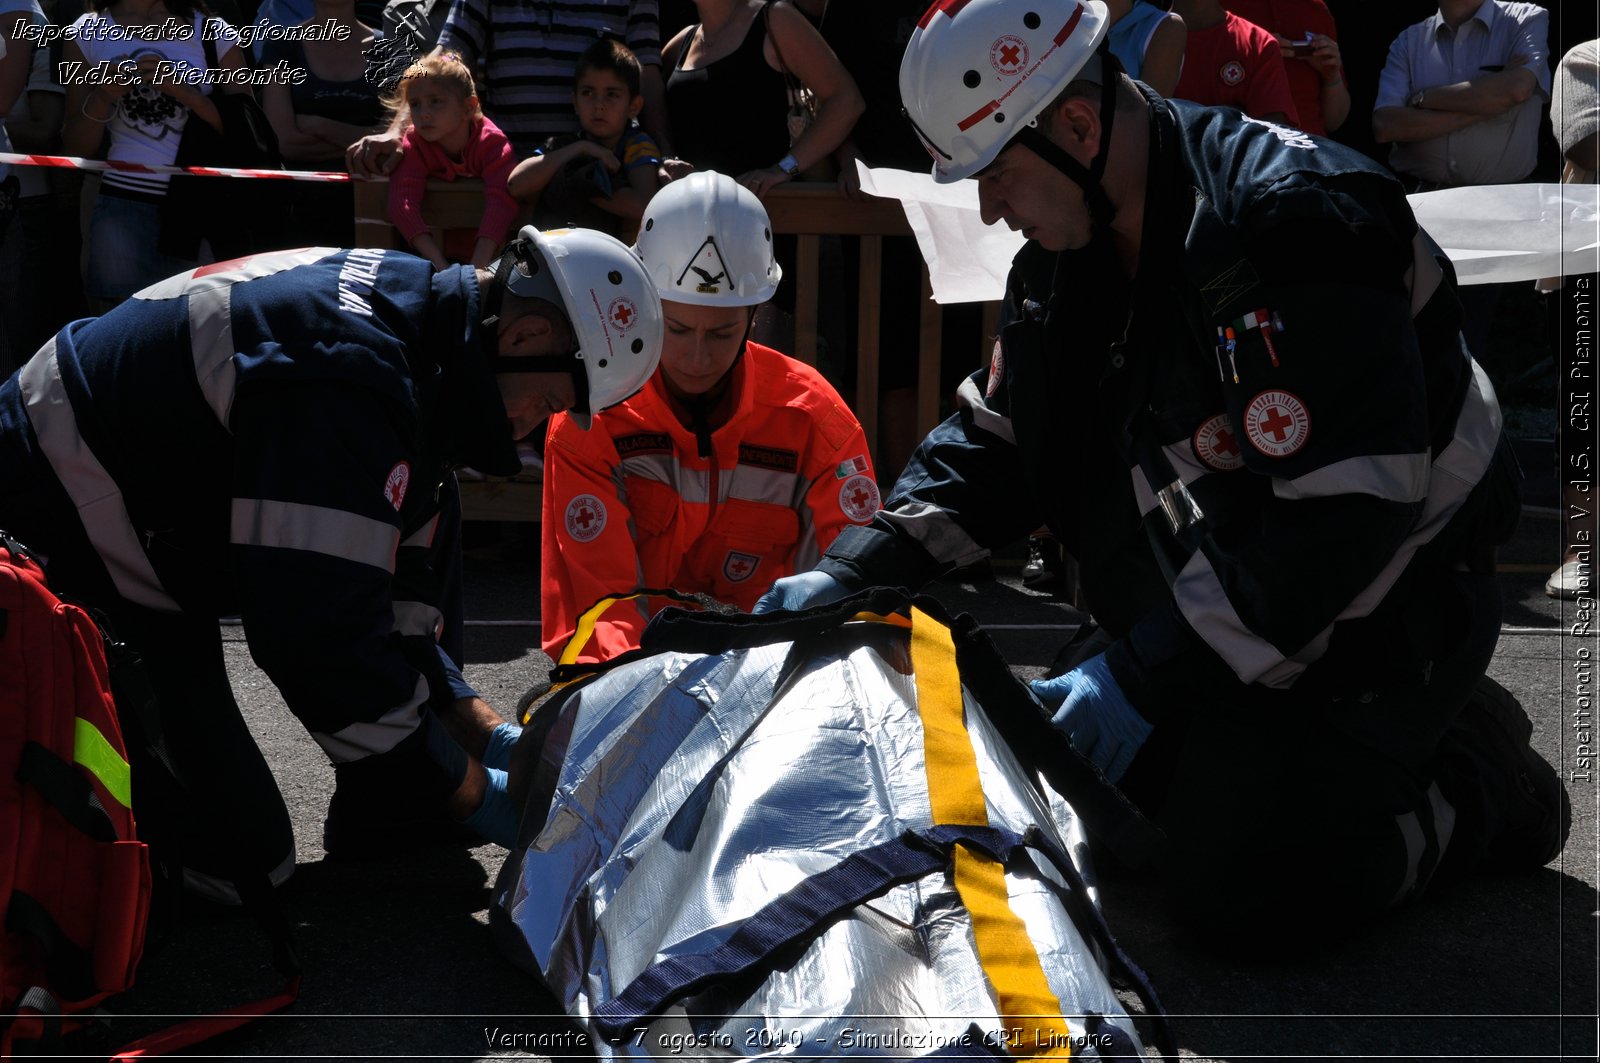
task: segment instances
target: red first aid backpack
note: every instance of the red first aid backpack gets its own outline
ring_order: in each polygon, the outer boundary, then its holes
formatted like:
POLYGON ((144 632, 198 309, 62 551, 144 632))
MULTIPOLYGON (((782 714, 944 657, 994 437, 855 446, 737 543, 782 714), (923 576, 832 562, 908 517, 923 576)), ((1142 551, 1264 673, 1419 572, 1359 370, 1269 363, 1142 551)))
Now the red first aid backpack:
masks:
POLYGON ((42 569, 22 548, 0 534, 0 917, 0 1058, 10 1058, 14 1040, 37 1040, 77 1026, 71 1017, 130 987, 143 948, 152 884, 147 846, 135 837, 127 754, 114 706, 101 630, 81 608, 61 602, 47 587, 42 569))

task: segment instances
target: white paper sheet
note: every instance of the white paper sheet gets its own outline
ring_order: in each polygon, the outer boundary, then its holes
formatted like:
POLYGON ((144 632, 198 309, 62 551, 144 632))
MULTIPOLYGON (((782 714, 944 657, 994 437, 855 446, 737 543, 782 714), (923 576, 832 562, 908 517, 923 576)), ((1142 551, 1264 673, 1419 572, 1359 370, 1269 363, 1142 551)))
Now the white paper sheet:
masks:
POLYGON ((858 162, 863 191, 876 196, 899 199, 928 266, 934 299, 941 304, 1002 299, 1010 261, 1025 242, 1020 233, 1010 231, 1004 225, 986 226, 980 221, 976 182, 967 180, 943 185, 935 183, 930 174, 883 168, 868 168, 858 162))
POLYGON ((1544 277, 1595 272, 1600 261, 1600 185, 1523 184, 1464 187, 1408 196, 1419 223, 1446 250, 1463 285, 1531 281, 1544 277))
MULTIPOLYGON (((1600 271, 1600 185, 1523 184, 1470 187, 1413 195, 1409 199, 1419 222, 1450 256, 1462 285, 1532 281, 1542 277, 1600 271)), ((900 200, 928 267, 935 301, 940 304, 1001 299, 1010 262, 1025 241, 1002 225, 984 226, 979 218, 976 182, 937 185, 929 174, 860 166, 863 190, 870 194, 900 200)))

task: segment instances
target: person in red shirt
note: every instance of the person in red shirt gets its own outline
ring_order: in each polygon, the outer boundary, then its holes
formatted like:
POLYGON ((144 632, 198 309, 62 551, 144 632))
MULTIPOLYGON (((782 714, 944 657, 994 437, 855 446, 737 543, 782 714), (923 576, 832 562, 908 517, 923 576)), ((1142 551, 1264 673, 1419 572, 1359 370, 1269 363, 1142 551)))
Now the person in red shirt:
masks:
MULTIPOLYGON (((726 175, 702 170, 665 186, 647 205, 636 248, 663 299, 665 329, 660 366, 639 394, 596 415, 587 433, 562 414, 552 418, 546 446, 542 522, 542 645, 553 658, 560 655, 583 614, 605 597, 647 588, 702 594, 747 611, 775 579, 812 568, 845 527, 869 523, 881 506, 872 463, 859 421, 830 384, 812 367, 747 340, 754 312, 775 290, 782 274, 773 256, 769 215, 754 194, 726 175)), ((576 661, 605 661, 636 646, 659 599, 641 597, 615 603, 600 614, 590 639, 565 651, 576 661)))
POLYGON ((403 154, 390 179, 388 217, 418 256, 429 259, 438 271, 453 261, 468 261, 477 268, 486 268, 500 250, 519 210, 506 185, 517 159, 505 134, 481 112, 472 75, 458 55, 436 52, 414 62, 407 70, 388 106, 404 121, 403 154), (451 180, 460 177, 478 177, 484 179, 484 211, 474 243, 458 244, 447 236, 443 248, 422 219, 420 205, 429 177, 451 180))
POLYGON ((1285 66, 1277 40, 1270 32, 1225 10, 1220 0, 1175 0, 1173 10, 1182 17, 1189 30, 1183 70, 1173 96, 1207 105, 1236 107, 1249 117, 1299 126, 1299 115, 1292 98, 1285 66))
POLYGON ((1269 30, 1277 39, 1283 57, 1292 97, 1304 131, 1318 135, 1326 135, 1341 127, 1351 108, 1351 99, 1344 74, 1334 18, 1323 0, 1225 0, 1228 10, 1241 18, 1269 30))

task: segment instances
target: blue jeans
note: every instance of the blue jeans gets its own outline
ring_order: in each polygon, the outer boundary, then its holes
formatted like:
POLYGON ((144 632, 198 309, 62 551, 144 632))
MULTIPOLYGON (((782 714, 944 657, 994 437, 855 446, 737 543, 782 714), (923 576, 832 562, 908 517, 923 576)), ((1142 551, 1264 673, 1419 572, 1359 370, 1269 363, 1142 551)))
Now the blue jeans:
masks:
MULTIPOLYGON (((103 188, 96 201, 90 225, 84 294, 90 299, 113 305, 135 293, 172 275, 195 268, 199 263, 160 253, 158 248, 161 227, 160 204, 109 194, 103 188)), ((90 308, 101 313, 111 308, 109 304, 90 308)))

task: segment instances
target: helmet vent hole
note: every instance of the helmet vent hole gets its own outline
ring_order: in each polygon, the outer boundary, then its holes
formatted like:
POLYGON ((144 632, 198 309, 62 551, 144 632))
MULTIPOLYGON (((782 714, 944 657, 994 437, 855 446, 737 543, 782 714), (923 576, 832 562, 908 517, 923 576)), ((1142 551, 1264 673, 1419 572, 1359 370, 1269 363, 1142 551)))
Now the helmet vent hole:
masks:
POLYGON ((977 88, 981 83, 981 77, 977 70, 968 69, 963 76, 963 82, 966 87, 970 89, 977 88))
POLYGON ((770 243, 772 239, 771 231, 767 228, 764 228, 763 233, 765 240, 770 243))
POLYGON ((639 338, 635 338, 632 342, 630 349, 632 353, 637 354, 641 352, 644 345, 643 340, 639 338))
POLYGON ((645 226, 644 224, 645 231, 649 231, 653 229, 653 217, 646 219, 645 226))
POLYGON ((620 285, 623 279, 621 273, 615 270, 613 270, 608 273, 608 280, 614 285, 620 285))
POLYGON ((1040 16, 1034 12, 1027 12, 1023 18, 1023 23, 1025 27, 1031 30, 1036 29, 1040 26, 1041 20, 1040 16))
POLYGON ((603 369, 607 367, 608 361, 605 359, 600 359, 597 363, 597 367, 603 369))

